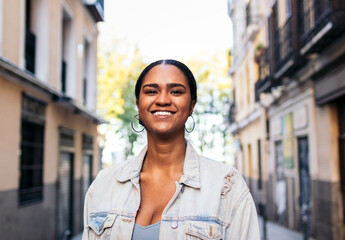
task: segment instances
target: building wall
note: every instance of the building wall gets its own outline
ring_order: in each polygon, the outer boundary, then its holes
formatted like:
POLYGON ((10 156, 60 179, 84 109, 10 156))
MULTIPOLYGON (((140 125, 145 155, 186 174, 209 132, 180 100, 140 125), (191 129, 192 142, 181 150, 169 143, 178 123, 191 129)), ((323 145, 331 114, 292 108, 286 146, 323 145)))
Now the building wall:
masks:
MULTIPOLYGON (((56 0, 50 1, 32 0, 31 30, 36 36, 37 47, 36 50, 36 56, 35 76, 41 81, 46 82, 57 90, 61 90, 61 74, 62 28, 62 21, 65 11, 70 16, 71 28, 68 42, 68 46, 65 50, 66 55, 70 64, 68 69, 67 94, 82 104, 83 81, 84 65, 83 67, 84 49, 84 39, 88 39, 90 43, 90 52, 88 68, 88 75, 90 83, 87 106, 94 111, 96 107, 95 94, 96 96, 97 52, 97 38, 98 32, 96 24, 87 10, 80 1, 65 0, 63 1, 56 0)), ((25 40, 25 11, 26 5, 25 0, 2 0, 3 14, 1 27, 2 31, 0 41, 3 51, 1 55, 24 70, 25 67, 24 50, 25 40)))
POLYGON ((241 155, 240 160, 241 158, 241 171, 247 182, 249 186, 257 207, 261 204, 266 203, 265 195, 263 193, 265 190, 267 183, 267 171, 265 170, 267 167, 265 161, 267 154, 266 149, 267 141, 266 143, 265 132, 266 125, 264 109, 261 112, 262 115, 249 124, 249 125, 240 131, 239 135, 239 139, 241 139, 242 148, 241 155), (261 158, 261 170, 259 164, 259 157, 258 140, 260 140, 261 150, 260 148, 261 158), (259 187, 259 181, 261 181, 261 187, 259 187), (261 171, 261 180, 259 176, 260 175, 259 171, 261 171))
POLYGON ((56 239, 57 223, 57 213, 59 182, 59 169, 61 148, 59 128, 64 127, 74 131, 74 145, 69 150, 74 153, 73 166, 72 196, 73 236, 82 231, 83 184, 83 174, 84 154, 92 154, 92 169, 91 178, 95 177, 100 168, 97 125, 102 121, 95 113, 96 108, 97 38, 98 33, 96 22, 82 1, 66 0, 31 0, 31 24, 30 29, 36 36, 36 45, 35 52, 36 56, 34 73, 30 73, 26 68, 25 58, 26 6, 26 0, 0 0, 0 137, 0 228, 3 239, 56 239), (42 200, 24 204, 20 203, 21 155, 21 140, 23 93, 46 103, 45 112, 43 154, 43 195, 42 200), (61 91, 61 69, 63 22, 64 12, 68 12, 73 28, 68 37, 70 70, 68 74, 66 94, 61 91), (92 149, 85 150, 83 146, 83 133, 93 138, 92 149), (83 76, 88 78, 87 95, 87 103, 83 102, 83 76), (89 49, 87 58, 85 61, 84 42, 88 41, 89 49))
POLYGON ((246 15, 247 1, 232 1, 232 6, 230 6, 230 16, 234 24, 234 42, 233 53, 234 63, 230 70, 232 77, 233 88, 235 92, 235 122, 230 127, 234 136, 240 143, 241 148, 235 153, 236 165, 245 178, 251 190, 255 202, 257 207, 267 201, 263 193, 266 186, 267 179, 266 162, 267 149, 266 132, 266 120, 267 118, 265 109, 255 101, 255 84, 259 77, 259 72, 258 64, 254 63, 255 49, 260 44, 267 45, 267 40, 264 15, 265 1, 251 1, 250 22, 248 26, 246 15), (259 188, 259 173, 258 140, 260 140, 261 148, 261 176, 262 186, 259 188))
MULTIPOLYGON (((297 142, 299 137, 308 137, 309 155, 309 168, 311 181, 317 177, 318 173, 317 155, 316 140, 317 138, 315 130, 316 126, 315 113, 315 108, 313 96, 313 89, 309 86, 305 86, 303 90, 298 94, 282 101, 282 104, 271 108, 269 112, 271 126, 270 135, 270 147, 269 170, 269 174, 271 181, 270 185, 273 186, 273 191, 269 194, 268 199, 276 205, 275 212, 270 212, 269 217, 279 221, 286 226, 300 231, 300 211, 299 207, 300 187, 298 155, 298 147, 297 142), (292 154, 293 156, 293 167, 284 167, 283 173, 284 177, 283 186, 283 193, 279 192, 277 178, 277 162, 276 143, 278 141, 284 141, 282 119, 288 114, 292 114, 293 138, 292 154), (285 212, 280 217, 278 211, 279 205, 285 209, 285 212)), ((313 201, 310 205, 314 205, 313 201)), ((311 188, 311 193, 314 191, 311 188)))
POLYGON ((20 138, 21 107, 21 95, 19 91, 18 92, 18 87, 12 84, 7 81, 2 77, 0 77, 0 86, 1 91, 0 98, 0 110, 1 114, 0 121, 0 126, 2 126, 0 129, 1 136, 0 153, 1 165, 9 167, 0 167, 0 175, 2 180, 0 182, 0 187, 1 191, 4 191, 17 188, 19 179, 19 164, 20 144, 19 146, 20 138), (7 105, 11 102, 11 106, 7 105))
MULTIPOLYGON (((266 49, 278 54, 269 54, 270 78, 261 80, 257 90, 260 95, 260 103, 268 110, 269 129, 268 148, 264 151, 267 157, 264 169, 266 182, 261 198, 265 200, 268 219, 304 233, 309 227, 311 236, 316 239, 342 239, 344 235, 345 168, 341 169, 344 158, 340 143, 344 137, 340 135, 341 118, 338 114, 340 106, 343 102, 338 100, 345 97, 345 85, 343 84, 345 76, 345 44, 343 3, 329 1, 327 8, 314 8, 313 1, 305 2, 302 9, 300 1, 268 0, 264 12, 269 24, 262 24, 263 31, 270 34, 269 41, 262 41, 270 48, 266 49), (302 188, 310 185, 310 206, 301 205, 302 188), (299 141, 305 140, 307 136, 307 157, 305 152, 299 152, 299 141), (300 172, 307 166, 308 170, 309 183, 304 182, 300 172), (330 18, 320 15, 316 22, 316 13, 326 13, 330 14, 330 18), (300 159, 307 159, 306 165, 300 163, 300 159), (309 225, 302 221, 302 214, 309 225), (284 157, 293 161, 284 161, 284 157), (290 10, 287 3, 291 3, 290 10), (304 23, 310 22, 310 26, 304 23)), ((251 114, 250 96, 245 89, 250 90, 250 84, 247 80, 246 68, 253 69, 254 63, 247 61, 256 42, 246 42, 246 30, 234 28, 234 66, 228 70, 233 75, 237 109, 235 123, 229 127, 242 143, 241 151, 237 151, 238 166, 248 178, 248 151, 252 152, 252 169, 256 169, 253 143, 255 138, 265 138, 265 132, 257 130, 259 116, 251 114)), ((240 21, 239 27, 245 17, 244 8, 245 1, 228 1, 233 4, 229 12, 234 22, 240 21)), ((254 185, 253 193, 255 201, 257 199, 254 185)), ((257 171, 252 171, 253 179, 257 171)), ((264 119, 262 114, 259 119, 264 119)))
POLYGON ((93 157, 93 176, 95 176, 100 168, 98 159, 99 154, 96 140, 97 134, 97 124, 63 108, 43 94, 22 87, 9 82, 1 76, 0 81, 0 111, 4 117, 0 118, 0 126, 6 126, 0 128, 2 139, 0 146, 1 171, 0 190, 0 197, 2 217, 0 219, 0 225, 4 233, 3 237, 10 239, 15 236, 18 239, 32 239, 42 238, 43 239, 54 239, 55 236, 56 206, 59 157, 59 127, 62 126, 75 130, 74 165, 74 170, 73 174, 74 180, 74 218, 75 234, 81 231, 80 227, 82 223, 82 211, 81 186, 83 155, 82 142, 82 134, 85 133, 94 136, 93 157), (45 137, 44 143, 43 174, 44 196, 43 201, 23 206, 19 206, 18 196, 19 192, 20 162, 20 151, 21 101, 23 92, 29 94, 47 102, 46 112, 45 137), (45 229, 41 232, 37 229, 45 229), (21 228, 20 232, 15 230, 21 228))
POLYGON ((2 25, 3 21, 3 0, 0 0, 0 54, 1 56, 3 49, 2 51, 3 41, 3 23, 2 25))
POLYGON ((3 45, 2 47, 3 51, 2 56, 6 58, 10 61, 22 68, 24 67, 24 15, 25 17, 24 10, 25 12, 24 0, 15 0, 11 1, 7 0, 3 0, 3 20, 2 24, 3 34, 3 45))
POLYGON ((334 102, 321 106, 317 106, 315 112, 317 122, 316 131, 317 160, 318 170, 316 175, 312 183, 314 191, 313 195, 315 211, 314 232, 321 239, 341 239, 343 226, 343 203, 341 194, 340 171, 339 163, 340 164, 339 154, 340 154, 338 141, 339 137, 339 126, 337 110, 337 104, 334 102))

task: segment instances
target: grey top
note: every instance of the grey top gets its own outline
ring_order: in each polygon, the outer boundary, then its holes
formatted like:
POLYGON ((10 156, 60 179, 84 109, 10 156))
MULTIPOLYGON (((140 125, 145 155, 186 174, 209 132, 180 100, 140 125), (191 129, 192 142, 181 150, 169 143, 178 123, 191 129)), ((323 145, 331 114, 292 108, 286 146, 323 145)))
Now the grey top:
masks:
POLYGON ((132 240, 158 240, 159 238, 160 222, 158 222, 144 227, 137 224, 134 225, 133 233, 132 236, 132 240))

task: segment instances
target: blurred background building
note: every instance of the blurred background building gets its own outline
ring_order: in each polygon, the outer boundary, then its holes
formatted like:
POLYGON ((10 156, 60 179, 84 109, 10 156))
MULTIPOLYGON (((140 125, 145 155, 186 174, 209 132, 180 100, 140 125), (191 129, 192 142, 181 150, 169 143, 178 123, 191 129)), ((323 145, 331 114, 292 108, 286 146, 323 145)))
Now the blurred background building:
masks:
POLYGON ((229 0, 229 15, 233 22, 234 44, 232 52, 233 63, 228 72, 233 77, 232 106, 230 113, 230 130, 235 137, 236 163, 247 180, 261 213, 267 215, 268 219, 317 239, 344 239, 345 155, 345 44, 345 1, 317 0, 268 0, 264 1, 252 0, 229 0))
POLYGON ((96 108, 97 40, 98 31, 95 23, 103 20, 103 1, 61 0, 42 1, 38 0, 0 0, 0 156, 0 226, 2 239, 67 239, 82 230, 83 201, 87 188, 100 167, 100 153, 97 141, 97 125, 104 121, 95 114, 96 108))

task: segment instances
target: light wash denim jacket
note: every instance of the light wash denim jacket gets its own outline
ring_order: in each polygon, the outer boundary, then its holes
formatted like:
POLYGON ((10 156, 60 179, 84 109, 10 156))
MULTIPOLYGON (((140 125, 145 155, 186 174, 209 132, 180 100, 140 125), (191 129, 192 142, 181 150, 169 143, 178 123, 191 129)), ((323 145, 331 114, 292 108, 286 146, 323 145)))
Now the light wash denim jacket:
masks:
MULTIPOLYGON (((176 191, 162 213, 159 238, 163 240, 196 239, 213 239, 252 240, 260 238, 257 215, 253 199, 245 182, 237 170, 225 164, 199 156, 188 141, 183 171, 180 181, 176 183, 176 191)), ((145 147, 138 156, 119 165, 101 170, 87 192, 85 200, 83 240, 94 239, 131 240, 136 214, 140 203, 140 192, 139 177, 147 147, 145 147)))

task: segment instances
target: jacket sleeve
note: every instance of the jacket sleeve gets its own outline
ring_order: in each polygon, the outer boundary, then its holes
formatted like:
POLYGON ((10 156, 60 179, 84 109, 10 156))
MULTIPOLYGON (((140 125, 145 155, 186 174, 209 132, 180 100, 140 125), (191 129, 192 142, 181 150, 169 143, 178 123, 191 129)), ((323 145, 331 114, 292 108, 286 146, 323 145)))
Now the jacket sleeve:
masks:
POLYGON ((260 236, 258 220, 256 209, 251 195, 249 192, 239 205, 235 215, 232 221, 231 220, 231 225, 227 227, 225 235, 225 239, 240 240, 259 240, 260 236))
POLYGON ((92 183, 88 190, 85 197, 84 204, 84 211, 83 215, 84 221, 84 226, 83 231, 82 240, 89 240, 89 230, 88 226, 89 212, 89 207, 90 201, 92 194, 93 189, 93 185, 92 183))
POLYGON ((260 236, 258 220, 256 209, 252 196, 246 183, 242 176, 238 171, 239 170, 233 168, 225 177, 223 186, 221 194, 222 195, 221 208, 223 211, 224 221, 227 225, 224 232, 224 239, 239 240, 255 240, 260 239, 260 236))

